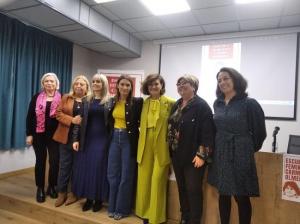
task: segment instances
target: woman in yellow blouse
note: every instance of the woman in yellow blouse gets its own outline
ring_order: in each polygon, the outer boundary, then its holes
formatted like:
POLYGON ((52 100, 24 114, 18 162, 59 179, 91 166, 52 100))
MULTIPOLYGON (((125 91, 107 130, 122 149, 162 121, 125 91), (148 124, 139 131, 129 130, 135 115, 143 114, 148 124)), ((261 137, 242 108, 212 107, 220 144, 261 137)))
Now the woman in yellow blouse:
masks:
POLYGON ((137 156, 138 168, 137 193, 136 198, 136 214, 143 219, 145 223, 157 224, 158 223, 166 222, 166 198, 168 174, 170 159, 168 145, 166 137, 167 135, 167 131, 168 119, 174 100, 162 95, 165 93, 165 82, 162 76, 158 74, 153 74, 146 77, 146 78, 142 84, 142 93, 149 96, 145 101, 142 109, 140 129, 140 135, 138 145, 138 152, 137 156))

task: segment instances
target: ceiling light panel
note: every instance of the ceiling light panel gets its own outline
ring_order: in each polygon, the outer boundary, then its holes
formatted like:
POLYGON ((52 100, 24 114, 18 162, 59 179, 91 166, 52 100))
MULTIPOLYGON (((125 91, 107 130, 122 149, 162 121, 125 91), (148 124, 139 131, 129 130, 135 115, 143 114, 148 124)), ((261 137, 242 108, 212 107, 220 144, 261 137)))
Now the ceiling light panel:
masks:
POLYGON ((157 16, 164 15, 172 14, 177 13, 183 12, 191 10, 186 0, 140 0, 149 10, 152 14, 157 16))

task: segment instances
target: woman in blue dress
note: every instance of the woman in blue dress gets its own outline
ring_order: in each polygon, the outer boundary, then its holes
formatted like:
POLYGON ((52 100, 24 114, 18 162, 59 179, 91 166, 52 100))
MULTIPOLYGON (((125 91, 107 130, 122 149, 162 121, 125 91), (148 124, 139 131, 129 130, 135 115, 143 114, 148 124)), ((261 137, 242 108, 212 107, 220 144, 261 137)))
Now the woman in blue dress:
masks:
POLYGON ((217 75, 217 98, 214 104, 214 120, 216 128, 215 148, 213 152, 213 162, 210 167, 208 178, 208 182, 219 190, 219 208, 221 224, 229 224, 231 207, 231 197, 234 197, 238 207, 239 219, 240 224, 251 224, 252 209, 250 197, 254 197, 259 196, 259 188, 254 155, 261 147, 266 136, 265 119, 263 110, 256 100, 248 97, 246 92, 247 82, 239 72, 232 68, 225 68, 220 69, 217 75))
POLYGON ((102 208, 102 202, 107 200, 108 191, 107 170, 107 163, 108 151, 107 153, 108 134, 104 118, 105 108, 105 104, 107 100, 108 82, 105 76, 100 74, 94 74, 92 81, 92 95, 87 97, 83 101, 83 114, 81 126, 76 126, 73 131, 73 148, 76 152, 74 162, 73 181, 72 190, 77 197, 86 198, 86 201, 81 209, 84 211, 90 210, 92 208, 95 213, 102 208))

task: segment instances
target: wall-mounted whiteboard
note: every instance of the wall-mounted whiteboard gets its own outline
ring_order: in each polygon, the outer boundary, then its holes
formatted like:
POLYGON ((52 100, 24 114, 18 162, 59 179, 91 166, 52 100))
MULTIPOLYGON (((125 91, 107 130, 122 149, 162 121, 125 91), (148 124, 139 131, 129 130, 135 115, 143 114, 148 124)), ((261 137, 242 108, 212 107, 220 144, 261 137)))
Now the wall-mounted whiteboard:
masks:
POLYGON ((216 97, 215 92, 217 83, 216 80, 216 75, 221 67, 232 67, 238 70, 248 81, 248 91, 249 96, 257 99, 262 106, 267 118, 276 119, 295 119, 296 115, 296 93, 297 65, 298 39, 297 34, 281 34, 275 35, 235 38, 222 40, 199 41, 162 44, 161 53, 160 73, 166 78, 166 94, 175 98, 179 97, 177 93, 176 84, 177 79, 184 74, 193 74, 199 78, 200 83, 198 93, 203 98, 212 106, 216 97))

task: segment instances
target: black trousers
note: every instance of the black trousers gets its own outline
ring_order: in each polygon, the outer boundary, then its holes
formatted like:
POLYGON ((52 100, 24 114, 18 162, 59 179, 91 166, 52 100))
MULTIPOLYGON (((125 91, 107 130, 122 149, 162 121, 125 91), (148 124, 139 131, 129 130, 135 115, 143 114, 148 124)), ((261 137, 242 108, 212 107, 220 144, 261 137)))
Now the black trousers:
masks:
POLYGON ((59 147, 60 158, 59 167, 59 173, 57 189, 60 192, 67 192, 68 190, 68 186, 71 180, 73 168, 73 164, 74 150, 73 150, 71 141, 67 141, 69 142, 66 144, 60 144, 59 147))
MULTIPOLYGON (((236 201, 238 206, 239 220, 239 224, 250 224, 251 222, 252 208, 250 200, 251 199, 247 196, 234 196, 235 201, 236 201)), ((229 195, 220 195, 219 198, 219 209, 221 221, 221 224, 229 224, 230 219, 231 205, 231 196, 229 195)))
POLYGON ((203 201, 202 182, 205 170, 205 165, 199 168, 195 168, 192 162, 190 164, 184 165, 181 164, 181 159, 174 156, 172 158, 173 166, 176 178, 179 194, 179 198, 182 217, 187 220, 189 224, 200 224, 202 216, 203 205, 203 201))
POLYGON ((33 146, 35 153, 36 157, 35 170, 35 176, 36 186, 39 187, 44 188, 45 184, 45 172, 46 166, 47 152, 48 150, 49 160, 48 187, 49 185, 53 187, 57 185, 58 172, 59 168, 59 150, 58 143, 44 133, 40 133, 42 134, 35 134, 33 137, 33 146))

